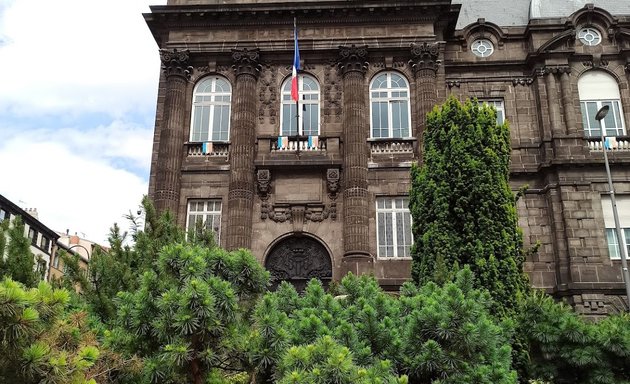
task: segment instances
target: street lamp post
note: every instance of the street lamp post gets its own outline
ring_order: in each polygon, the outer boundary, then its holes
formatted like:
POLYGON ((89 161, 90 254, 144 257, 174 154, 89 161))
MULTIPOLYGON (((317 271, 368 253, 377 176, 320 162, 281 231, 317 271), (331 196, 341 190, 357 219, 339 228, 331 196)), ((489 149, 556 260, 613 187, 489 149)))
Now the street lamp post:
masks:
POLYGON ((621 249, 621 258, 623 277, 625 285, 628 307, 629 312, 630 310, 630 274, 628 269, 627 260, 628 256, 627 247, 625 243, 625 238, 620 225, 614 190, 607 153, 605 141, 605 135, 602 121, 609 111, 609 106, 606 105, 599 109, 595 117, 599 124, 601 138, 601 142, 604 155, 604 159, 609 189, 609 193, 612 205, 615 226, 618 243, 621 249))

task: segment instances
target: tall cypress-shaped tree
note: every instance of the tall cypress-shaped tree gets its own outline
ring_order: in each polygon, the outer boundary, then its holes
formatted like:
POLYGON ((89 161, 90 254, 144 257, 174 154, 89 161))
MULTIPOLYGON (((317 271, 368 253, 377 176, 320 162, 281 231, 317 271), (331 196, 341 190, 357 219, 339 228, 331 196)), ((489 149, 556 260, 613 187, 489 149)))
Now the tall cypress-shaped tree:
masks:
POLYGON ((423 284, 429 281, 444 282, 458 266, 469 265, 475 276, 477 286, 488 289, 495 301, 495 313, 501 315, 511 311, 516 307, 517 297, 529 287, 523 271, 522 235, 517 223, 515 196, 508 185, 510 154, 509 128, 507 124, 497 125, 495 110, 491 107, 479 105, 475 99, 462 104, 452 96, 440 107, 435 109, 428 115, 424 143, 424 164, 412 167, 412 182, 410 209, 412 214, 414 239, 412 275, 415 282, 423 284))

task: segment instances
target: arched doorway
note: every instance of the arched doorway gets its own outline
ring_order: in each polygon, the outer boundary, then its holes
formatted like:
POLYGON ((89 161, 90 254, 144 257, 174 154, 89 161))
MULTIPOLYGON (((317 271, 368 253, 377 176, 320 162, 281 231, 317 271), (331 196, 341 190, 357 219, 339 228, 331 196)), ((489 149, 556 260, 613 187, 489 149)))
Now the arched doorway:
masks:
POLYGON ((310 279, 315 278, 320 279, 325 287, 327 287, 332 278, 332 263, 329 253, 322 243, 312 237, 301 235, 303 236, 291 236, 281 240, 273 246, 266 259, 265 264, 266 269, 271 273, 273 290, 282 281, 287 281, 293 284, 298 291, 303 291, 306 285, 310 279))

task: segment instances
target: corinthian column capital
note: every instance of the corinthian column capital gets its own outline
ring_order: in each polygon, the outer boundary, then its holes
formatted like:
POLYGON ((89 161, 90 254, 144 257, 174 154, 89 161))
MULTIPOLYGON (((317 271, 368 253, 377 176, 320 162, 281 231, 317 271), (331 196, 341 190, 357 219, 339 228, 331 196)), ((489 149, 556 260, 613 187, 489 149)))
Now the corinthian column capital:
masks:
POLYGON ((411 54, 412 58, 410 62, 413 72, 417 75, 420 71, 427 70, 432 71, 434 75, 437 71, 441 62, 438 58, 439 56, 439 43, 430 43, 424 42, 420 44, 411 44, 411 54))
POLYGON ((261 67, 260 62, 260 53, 259 49, 255 49, 251 50, 245 48, 243 49, 232 49, 232 56, 233 64, 232 68, 235 72, 236 76, 245 75, 250 75, 257 78, 260 72, 261 67))
POLYGON ((350 72, 359 72, 364 75, 368 67, 367 56, 368 52, 367 49, 367 45, 357 47, 354 44, 350 46, 339 46, 339 55, 337 62, 344 75, 350 72))
POLYGON ((189 51, 185 50, 181 51, 176 49, 160 49, 160 57, 162 65, 162 68, 167 77, 174 76, 184 77, 186 80, 190 78, 192 67, 188 65, 189 57, 189 51))

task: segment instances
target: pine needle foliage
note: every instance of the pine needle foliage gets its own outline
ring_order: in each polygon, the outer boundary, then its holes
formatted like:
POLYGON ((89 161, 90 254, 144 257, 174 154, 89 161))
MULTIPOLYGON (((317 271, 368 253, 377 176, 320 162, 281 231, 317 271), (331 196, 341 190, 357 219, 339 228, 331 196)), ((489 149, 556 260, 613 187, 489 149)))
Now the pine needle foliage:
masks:
POLYGON ((518 319, 518 332, 526 337, 529 347, 529 358, 528 371, 523 374, 529 379, 537 379, 559 384, 572 383, 601 384, 630 383, 630 316, 626 313, 610 316, 598 322, 589 322, 574 312, 569 306, 556 302, 549 296, 541 292, 535 292, 524 301, 523 310, 518 319))
POLYGON ((217 247, 209 248, 187 243, 175 243, 164 246, 160 252, 155 267, 143 273, 138 289, 132 292, 120 292, 116 301, 117 315, 114 329, 110 335, 110 343, 118 350, 137 355, 145 361, 143 379, 147 383, 183 383, 229 382, 219 378, 246 371, 248 366, 242 362, 243 337, 248 334, 247 314, 253 300, 266 290, 270 276, 246 250, 227 252, 217 247))
POLYGON ((410 194, 410 209, 413 219, 413 231, 415 242, 412 251, 412 278, 419 286, 431 281, 441 284, 453 278, 453 272, 465 265, 469 265, 475 277, 475 286, 487 289, 494 300, 493 312, 501 316, 513 314, 519 300, 529 285, 523 272, 522 235, 518 225, 514 194, 508 185, 510 152, 509 129, 507 123, 498 126, 494 109, 486 105, 480 106, 476 100, 469 100, 462 104, 451 95, 444 104, 429 113, 424 139, 423 164, 412 168, 412 186, 410 194))
POLYGON ((398 297, 383 292, 374 277, 347 275, 336 288, 337 297, 325 292, 318 280, 312 280, 300 296, 290 284, 282 283, 276 292, 266 294, 254 310, 254 331, 250 346, 250 359, 258 373, 256 379, 258 383, 281 382, 327 383, 348 382, 390 383, 407 382, 412 384, 435 383, 516 383, 516 373, 511 370, 510 324, 497 324, 490 314, 491 299, 488 294, 474 288, 471 270, 467 266, 456 276, 456 280, 441 287, 432 282, 420 288, 406 283, 398 297))
POLYGON ((35 383, 83 384, 96 383, 91 377, 95 374, 92 370, 100 355, 96 339, 86 323, 86 312, 68 312, 69 291, 52 289, 47 283, 41 282, 36 288, 26 289, 22 284, 5 278, 0 284, 0 382, 28 384, 35 383))

